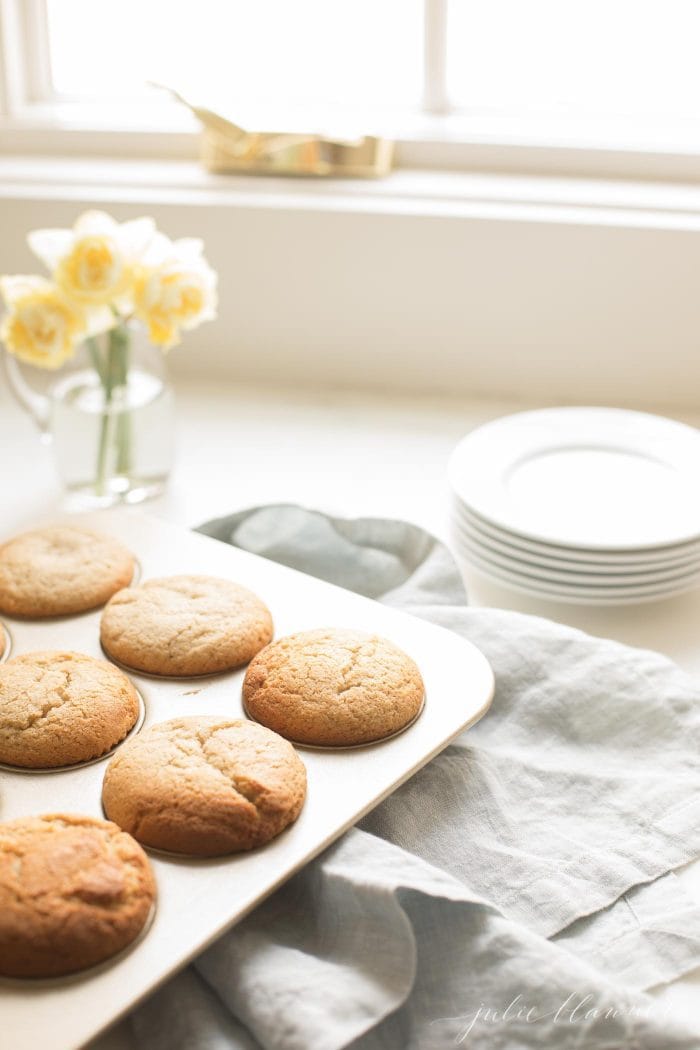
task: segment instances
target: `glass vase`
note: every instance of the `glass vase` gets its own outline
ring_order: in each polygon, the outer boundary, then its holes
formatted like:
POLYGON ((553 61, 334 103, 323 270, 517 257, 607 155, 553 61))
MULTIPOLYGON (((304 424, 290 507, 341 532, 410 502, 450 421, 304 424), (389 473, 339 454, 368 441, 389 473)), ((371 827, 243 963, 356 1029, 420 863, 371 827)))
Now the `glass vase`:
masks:
POLYGON ((123 325, 86 342, 73 359, 57 373, 45 396, 31 389, 15 360, 6 354, 5 359, 9 380, 19 400, 34 416, 46 440, 51 443, 58 471, 67 494, 67 505, 72 509, 97 509, 120 503, 137 503, 161 493, 170 473, 173 456, 174 402, 162 351, 148 343, 142 330, 123 325))

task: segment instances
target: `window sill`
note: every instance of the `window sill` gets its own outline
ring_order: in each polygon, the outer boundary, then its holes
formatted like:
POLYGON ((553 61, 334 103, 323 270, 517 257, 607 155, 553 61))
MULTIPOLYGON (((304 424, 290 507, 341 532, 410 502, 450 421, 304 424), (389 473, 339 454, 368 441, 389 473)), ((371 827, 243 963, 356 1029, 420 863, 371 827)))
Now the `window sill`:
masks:
POLYGON ((146 161, 5 156, 0 159, 0 272, 31 272, 39 268, 25 246, 28 229, 70 225, 85 207, 104 207, 122 220, 147 211, 170 236, 201 236, 220 279, 219 320, 188 335, 189 353, 172 357, 180 372, 261 381, 492 395, 546 401, 693 406, 700 386, 700 305, 696 276, 700 269, 700 186, 401 170, 382 181, 311 180, 209 175, 193 161, 146 161))
POLYGON ((695 229, 700 217, 700 185, 642 181, 632 181, 401 169, 382 179, 357 179, 211 174, 193 160, 153 160, 74 157, 0 155, 0 199, 74 200, 78 194, 86 201, 106 200, 148 204, 165 202, 218 206, 259 207, 325 211, 332 210, 372 213, 517 218, 521 220, 643 225, 695 229))
MULTIPOLYGON (((561 117, 543 115, 455 114, 443 116, 407 111, 304 114, 251 114, 247 126, 285 130, 316 129, 343 137, 371 132, 396 141, 396 166, 400 169, 521 173, 579 178, 651 180, 676 182, 700 180, 700 142, 695 124, 668 126, 661 121, 651 125, 624 119, 577 121, 573 127, 561 117)), ((11 117, 0 117, 0 131, 4 153, 175 159, 195 159, 198 149, 198 121, 174 102, 149 99, 137 104, 60 102, 24 105, 11 117)))

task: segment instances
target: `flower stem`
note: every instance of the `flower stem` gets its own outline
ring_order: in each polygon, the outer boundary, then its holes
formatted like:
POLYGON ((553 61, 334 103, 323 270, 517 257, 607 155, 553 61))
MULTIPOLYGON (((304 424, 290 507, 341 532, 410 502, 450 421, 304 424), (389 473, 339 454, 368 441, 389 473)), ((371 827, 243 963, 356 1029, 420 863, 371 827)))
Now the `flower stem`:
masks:
POLYGON ((107 459, 109 447, 111 443, 111 426, 112 416, 111 409, 113 385, 111 363, 111 354, 107 351, 102 368, 96 367, 97 372, 103 387, 104 403, 101 419, 95 486, 97 496, 104 496, 106 492, 107 468, 107 459))
POLYGON ((123 475, 128 475, 131 469, 132 463, 131 447, 132 441, 131 415, 128 406, 128 385, 130 346, 129 332, 125 326, 121 325, 110 332, 110 355, 114 356, 116 384, 120 389, 122 402, 116 421, 116 472, 123 475))
POLYGON ((107 483, 110 473, 128 474, 131 467, 131 420, 126 404, 129 361, 129 331, 120 324, 108 332, 104 359, 101 359, 95 340, 88 340, 88 348, 103 388, 104 404, 101 421, 95 484, 97 496, 107 495, 107 483), (114 412, 115 393, 121 394, 121 404, 118 413, 114 412), (110 454, 115 451, 113 469, 109 469, 110 454))
POLYGON ((96 337, 89 337, 86 341, 87 348, 94 368, 103 386, 105 385, 105 376, 104 365, 101 358, 99 346, 96 337))

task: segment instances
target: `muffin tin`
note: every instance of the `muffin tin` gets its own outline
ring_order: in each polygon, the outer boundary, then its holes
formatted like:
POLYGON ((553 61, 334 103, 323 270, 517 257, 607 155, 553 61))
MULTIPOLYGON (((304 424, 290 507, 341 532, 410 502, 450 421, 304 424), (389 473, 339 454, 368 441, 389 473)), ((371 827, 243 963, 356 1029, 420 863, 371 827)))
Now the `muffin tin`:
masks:
POLYGON ((8 628, 7 625, 0 621, 0 638, 4 643, 2 650, 0 653, 0 664, 6 661, 10 657, 12 649, 12 637, 8 628))
MULTIPOLYGON (((31 1050, 44 1044, 50 1030, 52 1050, 75 1050, 110 1025, 252 909, 485 713, 493 695, 494 679, 486 659, 473 645, 448 631, 277 564, 129 509, 81 517, 81 524, 111 533, 135 552, 143 578, 184 573, 216 575, 239 582, 259 595, 272 611, 276 637, 321 626, 349 627, 382 634, 404 649, 418 663, 427 689, 422 714, 398 736, 356 748, 321 749, 295 745, 308 771, 308 795, 299 820, 269 844, 252 852, 211 859, 172 857, 148 849, 158 888, 158 901, 151 928, 127 952, 89 971, 50 981, 0 980, 0 1015, 11 1050, 31 1050)), ((103 817, 100 798, 107 757, 87 765, 48 772, 0 769, 0 821, 27 815, 65 811, 103 817)), ((127 671, 143 700, 146 726, 182 715, 211 714, 245 717, 241 699, 243 670, 195 678, 165 679, 127 671)), ((40 649, 71 649, 100 658, 99 611, 42 621, 20 621, 4 616, 2 625, 11 639, 12 655, 40 649)))

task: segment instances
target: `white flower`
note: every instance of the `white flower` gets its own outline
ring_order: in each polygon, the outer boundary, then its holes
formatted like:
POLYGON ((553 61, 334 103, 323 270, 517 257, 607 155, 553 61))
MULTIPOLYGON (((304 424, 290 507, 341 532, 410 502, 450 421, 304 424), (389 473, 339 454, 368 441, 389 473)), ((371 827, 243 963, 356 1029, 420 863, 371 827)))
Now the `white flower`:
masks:
POLYGON ((154 238, 140 265, 136 270, 135 287, 135 314, 145 324, 152 342, 167 349, 179 343, 181 330, 189 330, 216 316, 217 298, 216 292, 217 276, 204 259, 202 241, 188 237, 174 242, 158 232, 154 238))
POLYGON ((9 351, 23 361, 49 369, 58 368, 73 355, 78 344, 88 335, 92 334, 86 312, 69 300, 56 285, 42 277, 17 275, 0 277, 0 290, 7 306, 0 330, 0 337, 9 351))
POLYGON ((72 229, 41 229, 28 234, 29 247, 48 267, 56 283, 66 296, 83 305, 101 309, 103 315, 102 330, 115 325, 112 308, 126 315, 133 309, 133 292, 135 268, 153 239, 155 224, 151 218, 144 217, 119 224, 109 214, 99 211, 87 211, 80 216, 72 229))

